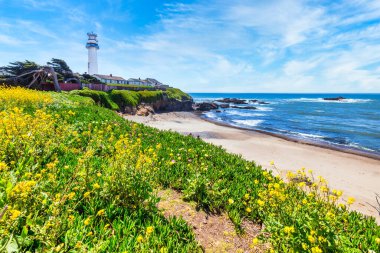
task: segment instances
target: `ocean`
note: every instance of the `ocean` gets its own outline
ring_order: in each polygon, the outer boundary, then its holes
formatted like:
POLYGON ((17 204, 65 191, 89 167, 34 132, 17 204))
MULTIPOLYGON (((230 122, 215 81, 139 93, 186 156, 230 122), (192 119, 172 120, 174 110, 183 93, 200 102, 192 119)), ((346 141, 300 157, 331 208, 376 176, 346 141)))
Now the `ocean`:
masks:
POLYGON ((246 93, 242 94, 232 93, 190 93, 195 102, 211 102, 217 99, 230 98, 245 99, 249 104, 236 106, 253 106, 257 109, 241 109, 233 108, 219 109, 220 113, 215 110, 203 113, 202 117, 218 122, 247 129, 258 130, 278 135, 285 137, 315 144, 327 145, 340 149, 346 149, 354 151, 359 151, 380 156, 380 94, 282 94, 246 93), (341 96, 347 99, 341 101, 327 101, 322 98, 329 98, 341 96), (269 104, 261 104, 255 103, 248 101, 255 99, 269 104))

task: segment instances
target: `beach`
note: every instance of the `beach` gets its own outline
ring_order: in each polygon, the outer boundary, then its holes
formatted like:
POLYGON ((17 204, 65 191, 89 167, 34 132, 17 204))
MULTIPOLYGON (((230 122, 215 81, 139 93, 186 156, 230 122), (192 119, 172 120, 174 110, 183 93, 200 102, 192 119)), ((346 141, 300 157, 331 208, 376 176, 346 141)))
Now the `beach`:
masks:
POLYGON ((221 146, 229 152, 242 155, 243 158, 254 161, 259 165, 266 169, 272 170, 284 177, 287 171, 296 171, 304 167, 307 170, 312 170, 314 177, 321 176, 327 180, 331 189, 343 190, 343 201, 349 197, 354 197, 357 201, 349 208, 374 217, 380 225, 380 216, 373 206, 379 207, 375 198, 375 193, 380 193, 380 160, 336 150, 293 141, 251 130, 245 130, 213 123, 205 120, 195 113, 189 112, 173 112, 146 116, 148 117, 127 115, 123 116, 128 120, 140 123, 163 130, 170 130, 178 132, 185 135, 191 134, 202 139, 207 142, 221 146), (275 166, 270 165, 270 161, 274 161, 275 166))

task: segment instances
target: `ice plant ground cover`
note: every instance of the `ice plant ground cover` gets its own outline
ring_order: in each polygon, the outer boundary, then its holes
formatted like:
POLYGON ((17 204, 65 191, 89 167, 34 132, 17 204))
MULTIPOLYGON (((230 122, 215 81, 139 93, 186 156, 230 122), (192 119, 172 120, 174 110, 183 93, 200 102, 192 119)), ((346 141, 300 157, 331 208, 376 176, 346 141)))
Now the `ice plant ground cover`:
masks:
POLYGON ((251 243, 253 249, 263 242, 269 242, 272 252, 380 252, 380 228, 373 219, 349 210, 350 199, 346 205, 337 204, 342 192, 328 188, 323 178, 315 178, 305 170, 289 175, 289 184, 254 163, 228 153, 223 149, 192 137, 155 129, 126 121, 112 111, 95 105, 91 99, 65 93, 61 94, 28 90, 20 88, 0 88, 0 252, 16 250, 23 251, 89 252, 194 252, 201 251, 192 230, 181 218, 166 219, 156 207, 158 200, 153 190, 160 188, 171 188, 182 192, 187 200, 196 202, 199 207, 211 212, 226 212, 239 232, 242 219, 248 219, 265 225, 262 234, 251 243))

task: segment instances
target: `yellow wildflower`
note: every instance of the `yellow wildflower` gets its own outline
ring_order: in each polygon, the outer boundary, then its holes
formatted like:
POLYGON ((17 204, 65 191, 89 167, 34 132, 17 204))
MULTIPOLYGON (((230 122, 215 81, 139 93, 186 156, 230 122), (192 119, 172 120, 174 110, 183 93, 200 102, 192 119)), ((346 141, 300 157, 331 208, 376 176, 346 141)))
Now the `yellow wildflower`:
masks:
POLYGON ((355 198, 351 197, 350 196, 347 200, 347 204, 350 205, 354 203, 355 202, 355 198))
POLYGON ((261 200, 257 200, 258 205, 260 206, 264 206, 265 202, 261 200))
POLYGON ((244 199, 248 200, 249 198, 249 194, 248 193, 244 195, 244 199))
POLYGON ((136 240, 137 240, 138 243, 141 243, 143 240, 143 236, 139 235, 136 240))
POLYGON ((284 232, 289 235, 290 234, 295 232, 295 230, 293 226, 285 226, 284 228, 284 232))
POLYGON ((83 196, 85 198, 89 197, 91 193, 92 192, 85 192, 83 196))
POLYGON ((0 162, 0 171, 4 171, 8 169, 8 167, 6 163, 4 162, 0 162))
POLYGON ((314 253, 322 253, 323 251, 317 246, 312 248, 311 247, 311 252, 314 253))
POLYGON ((308 248, 307 244, 306 243, 302 243, 302 246, 303 250, 307 250, 308 248))
POLYGON ((252 243, 254 247, 256 245, 259 244, 259 240, 256 236, 254 239, 253 237, 252 243))
POLYGON ((56 252, 60 252, 61 250, 64 245, 64 243, 61 243, 61 244, 56 247, 55 247, 54 251, 56 252))
POLYGON ((380 244, 380 238, 376 238, 375 241, 377 244, 380 244))
POLYGON ((252 209, 248 207, 246 209, 247 214, 248 213, 252 212, 252 209))
POLYGON ((310 236, 309 234, 308 239, 310 243, 314 243, 316 240, 311 234, 310 236))
POLYGON ((230 198, 229 200, 228 198, 228 202, 229 204, 233 204, 234 202, 234 200, 230 198))
POLYGON ((91 220, 91 219, 89 216, 84 222, 85 225, 89 225, 91 220))
POLYGON ((93 184, 93 186, 94 189, 99 189, 100 187, 101 186, 97 183, 93 184))
POLYGON ((97 174, 98 177, 101 177, 102 175, 99 171, 97 174))
POLYGON ((155 229, 151 226, 148 226, 146 229, 146 234, 148 234, 148 235, 152 233, 154 230, 155 229))
POLYGON ((11 214, 10 218, 12 221, 18 218, 21 214, 22 213, 18 210, 11 210, 11 212, 10 210, 11 214))
POLYGON ((68 197, 69 200, 72 200, 74 198, 75 194, 75 192, 70 192, 72 193, 69 193, 67 197, 68 197))
POLYGON ((68 218, 69 223, 70 222, 74 220, 74 216, 73 215, 69 215, 68 218))
POLYGON ((297 185, 302 188, 303 187, 307 184, 305 182, 301 182, 297 185))
POLYGON ((77 247, 77 249, 81 248, 82 244, 82 242, 80 241, 78 241, 75 246, 76 249, 77 247))
POLYGON ((97 216, 103 216, 105 214, 105 210, 103 209, 102 209, 97 212, 97 216))
POLYGON ((93 235, 93 232, 91 231, 87 233, 87 236, 89 236, 93 235))

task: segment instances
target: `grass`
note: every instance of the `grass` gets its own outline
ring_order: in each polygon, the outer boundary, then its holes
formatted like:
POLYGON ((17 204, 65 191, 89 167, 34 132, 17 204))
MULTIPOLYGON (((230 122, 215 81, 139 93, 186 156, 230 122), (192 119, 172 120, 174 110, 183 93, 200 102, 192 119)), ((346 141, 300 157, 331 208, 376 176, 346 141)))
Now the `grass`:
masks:
POLYGON ((126 106, 130 106, 135 107, 143 103, 154 103, 158 101, 163 100, 165 96, 169 99, 184 100, 188 100, 192 98, 187 94, 178 89, 170 88, 166 91, 156 90, 142 90, 138 91, 126 90, 112 90, 107 92, 92 90, 86 88, 82 90, 75 90, 70 92, 71 96, 72 95, 82 96, 92 98, 96 104, 107 108, 113 110, 119 110, 124 111, 126 106))
POLYGON ((166 91, 167 96, 171 99, 184 100, 190 100, 191 98, 192 97, 188 94, 184 92, 177 88, 168 88, 166 91))
POLYGON ((161 187, 180 190, 187 200, 195 201, 200 208, 213 212, 226 212, 239 231, 243 218, 265 224, 263 233, 251 243, 252 249, 262 242, 270 242, 272 252, 378 252, 380 248, 380 228, 373 219, 348 209, 352 199, 346 205, 336 204, 342 192, 328 188, 323 178, 314 179, 313 173, 301 168, 296 175, 288 174, 291 183, 286 183, 254 163, 228 153, 223 149, 192 137, 155 129, 126 121, 110 110, 91 104, 87 98, 50 92, 40 92, 18 88, 0 88, 0 235, 0 251, 12 248, 23 251, 89 252, 194 252, 201 251, 195 239, 192 229, 181 219, 174 218, 166 219, 156 207, 158 199, 153 190, 161 187))

